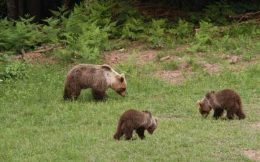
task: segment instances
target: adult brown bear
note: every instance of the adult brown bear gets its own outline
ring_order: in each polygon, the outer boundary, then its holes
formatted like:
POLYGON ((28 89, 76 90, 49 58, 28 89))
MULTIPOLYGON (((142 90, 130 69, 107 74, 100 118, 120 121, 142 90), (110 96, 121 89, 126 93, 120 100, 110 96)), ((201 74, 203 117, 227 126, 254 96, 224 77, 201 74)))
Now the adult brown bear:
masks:
POLYGON ((124 74, 120 74, 118 73, 108 65, 105 64, 103 65, 81 64, 74 66, 68 73, 66 78, 64 92, 64 96, 63 96, 65 100, 68 99, 72 100, 77 99, 80 94, 81 90, 84 89, 90 88, 92 90, 92 94, 95 99, 100 100, 104 99, 106 95, 106 91, 109 87, 116 91, 119 95, 124 96, 126 95, 126 87, 127 85, 126 80, 124 74))

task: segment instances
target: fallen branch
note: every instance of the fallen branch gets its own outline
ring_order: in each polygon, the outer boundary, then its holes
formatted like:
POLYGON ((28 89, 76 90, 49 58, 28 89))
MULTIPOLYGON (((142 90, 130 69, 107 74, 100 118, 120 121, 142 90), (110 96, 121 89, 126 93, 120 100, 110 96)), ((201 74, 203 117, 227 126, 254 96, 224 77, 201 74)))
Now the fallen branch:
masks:
POLYGON ((251 12, 243 14, 233 16, 229 16, 229 18, 235 20, 239 22, 245 21, 253 19, 259 20, 260 18, 260 11, 256 11, 258 12, 251 12))

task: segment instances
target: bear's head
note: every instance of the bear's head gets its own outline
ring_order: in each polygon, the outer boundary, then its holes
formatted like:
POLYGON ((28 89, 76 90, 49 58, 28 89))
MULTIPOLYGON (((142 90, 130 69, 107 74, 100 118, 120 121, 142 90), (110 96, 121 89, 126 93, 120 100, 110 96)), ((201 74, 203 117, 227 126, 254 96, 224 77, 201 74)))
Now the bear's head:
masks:
POLYGON ((123 96, 127 95, 126 94, 126 89, 127 85, 126 81, 125 76, 124 74, 120 74, 118 73, 108 65, 104 64, 106 65, 102 65, 102 69, 106 70, 105 71, 105 77, 109 86, 120 95, 123 96))
POLYGON ((154 118, 151 113, 150 111, 142 111, 147 114, 150 121, 149 123, 150 123, 147 129, 147 131, 151 134, 153 134, 154 130, 157 128, 158 122, 157 118, 154 118))
POLYGON ((212 109, 211 100, 214 98, 215 92, 213 91, 209 92, 208 92, 202 100, 198 101, 197 102, 199 110, 199 111, 203 117, 207 117, 210 112, 212 109))

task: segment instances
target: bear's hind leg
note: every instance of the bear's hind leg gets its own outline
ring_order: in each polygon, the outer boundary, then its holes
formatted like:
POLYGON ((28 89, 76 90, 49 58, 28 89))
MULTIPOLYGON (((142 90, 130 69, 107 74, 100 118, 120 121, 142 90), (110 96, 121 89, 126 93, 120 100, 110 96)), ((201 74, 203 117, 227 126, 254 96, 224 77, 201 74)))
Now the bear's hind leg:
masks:
POLYGON ((129 120, 124 123, 123 131, 125 135, 125 139, 128 140, 130 140, 132 137, 133 131, 134 129, 132 125, 132 121, 129 121, 129 120))
POLYGON ((140 139, 144 139, 145 137, 144 133, 145 129, 142 127, 139 128, 138 129, 137 127, 136 132, 140 138, 140 139))
POLYGON ((227 110, 227 118, 231 120, 234 118, 234 114, 233 110, 227 110))

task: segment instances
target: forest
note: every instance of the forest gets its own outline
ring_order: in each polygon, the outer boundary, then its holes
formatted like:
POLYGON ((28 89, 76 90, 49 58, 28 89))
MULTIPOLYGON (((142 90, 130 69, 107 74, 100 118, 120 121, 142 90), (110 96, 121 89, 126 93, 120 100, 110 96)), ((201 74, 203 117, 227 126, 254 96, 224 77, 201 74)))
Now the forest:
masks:
POLYGON ((0 0, 0 144, 0 161, 228 161, 260 161, 260 6, 260 0, 158 0, 61 0, 0 0), (66 76, 70 70, 78 64, 102 65, 119 73, 127 84, 125 97, 120 96, 118 91, 112 88, 107 90, 106 98, 101 101, 96 100, 92 90, 82 90, 77 99, 71 101, 63 99, 66 76), (202 116, 198 101, 202 102, 206 93, 230 88, 238 93, 241 98, 245 119, 240 120, 236 117, 230 121, 226 112, 217 121, 214 117, 213 109, 206 118, 202 116), (132 140, 113 140, 120 114, 130 109, 151 112, 158 120, 157 128, 152 135, 145 131, 145 137, 142 141, 135 132, 132 140))

